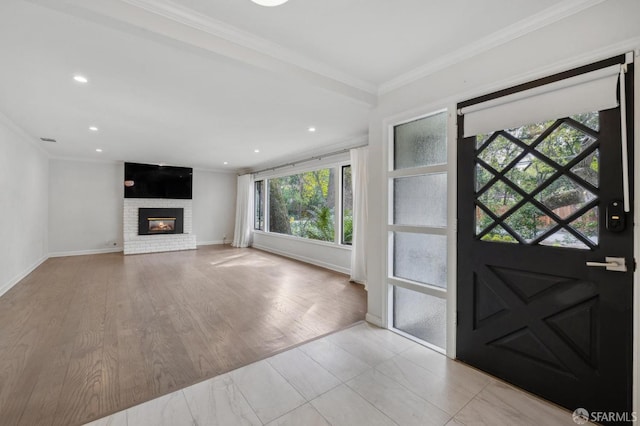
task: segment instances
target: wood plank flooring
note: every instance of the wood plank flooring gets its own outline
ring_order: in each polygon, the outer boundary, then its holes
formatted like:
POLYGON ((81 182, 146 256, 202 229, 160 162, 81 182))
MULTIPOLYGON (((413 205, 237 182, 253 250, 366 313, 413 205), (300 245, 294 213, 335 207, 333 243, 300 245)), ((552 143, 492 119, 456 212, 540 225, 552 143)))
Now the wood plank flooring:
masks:
POLYGON ((0 298, 0 417, 2 425, 79 425, 253 362, 303 342, 345 327, 363 319, 366 311, 366 293, 362 286, 350 283, 345 275, 252 249, 236 249, 225 246, 207 246, 194 251, 125 256, 120 253, 50 259, 11 290, 0 298))

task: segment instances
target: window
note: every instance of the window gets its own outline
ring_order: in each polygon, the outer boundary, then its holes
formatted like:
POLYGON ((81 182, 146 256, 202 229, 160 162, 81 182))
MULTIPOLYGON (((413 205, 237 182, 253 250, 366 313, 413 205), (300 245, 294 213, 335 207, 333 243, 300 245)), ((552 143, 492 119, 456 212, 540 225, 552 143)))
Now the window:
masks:
POLYGON ((350 165, 342 166, 342 225, 341 240, 342 244, 348 245, 352 245, 353 221, 353 201, 352 178, 352 169, 350 165))
POLYGON ((254 189, 254 206, 255 210, 254 215, 254 229, 259 230, 264 230, 264 217, 265 207, 264 180, 260 180, 255 182, 254 189))
POLYGON ((335 241, 335 169, 327 168, 271 179, 269 181, 269 231, 284 234, 324 241, 335 241))
POLYGON ((274 233, 351 246, 353 223, 353 196, 351 172, 351 166, 337 161, 333 166, 313 170, 309 170, 294 174, 264 179, 255 182, 254 194, 255 200, 255 221, 254 229, 274 233))
POLYGON ((443 350, 446 346, 447 314, 447 284, 448 276, 447 253, 447 228, 448 224, 447 207, 448 186, 447 149, 447 112, 439 112, 423 118, 394 126, 391 153, 393 157, 388 169, 390 213, 388 226, 390 249, 388 253, 388 284, 392 290, 391 319, 394 329, 412 336, 437 349, 443 350))

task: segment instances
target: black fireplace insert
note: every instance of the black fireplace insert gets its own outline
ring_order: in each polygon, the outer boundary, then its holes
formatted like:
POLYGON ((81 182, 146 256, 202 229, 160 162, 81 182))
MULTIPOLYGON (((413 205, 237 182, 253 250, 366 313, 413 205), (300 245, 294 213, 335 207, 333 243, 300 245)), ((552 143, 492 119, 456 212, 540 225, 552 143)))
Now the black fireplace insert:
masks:
POLYGON ((138 235, 144 235, 167 234, 183 234, 183 224, 184 208, 139 208, 138 235))

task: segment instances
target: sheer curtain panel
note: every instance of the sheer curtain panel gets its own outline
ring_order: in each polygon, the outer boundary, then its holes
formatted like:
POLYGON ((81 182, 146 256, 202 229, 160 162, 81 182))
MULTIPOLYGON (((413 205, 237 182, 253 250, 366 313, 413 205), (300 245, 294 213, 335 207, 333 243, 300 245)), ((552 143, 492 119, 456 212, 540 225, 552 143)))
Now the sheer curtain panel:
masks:
POLYGON ((368 147, 349 150, 352 170, 353 208, 353 230, 351 260, 351 281, 366 285, 367 276, 366 271, 366 229, 368 221, 367 192, 368 154, 368 147))
POLYGON ((253 196, 252 192, 253 178, 251 174, 247 174, 238 176, 237 185, 236 216, 234 235, 232 246, 242 248, 248 247, 251 243, 251 228, 253 212, 253 196))

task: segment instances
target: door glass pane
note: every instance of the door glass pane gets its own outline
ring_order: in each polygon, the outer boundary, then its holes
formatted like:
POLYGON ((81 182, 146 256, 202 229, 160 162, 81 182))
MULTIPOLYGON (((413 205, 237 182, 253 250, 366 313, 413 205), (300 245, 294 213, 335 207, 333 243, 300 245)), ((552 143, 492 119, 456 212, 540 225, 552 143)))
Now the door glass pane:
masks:
POLYGON ((597 149, 583 159, 571 168, 571 172, 575 173, 579 177, 583 179, 595 187, 599 187, 599 149, 597 149))
POLYGON ((447 222, 447 177, 445 172, 425 175, 394 179, 394 224, 440 227, 446 226, 447 222))
POLYGON ((399 287, 394 286, 393 290, 394 296, 393 322, 394 328, 401 330, 436 346, 444 349, 446 345, 446 299, 440 298, 399 287))
POLYGON ((561 176, 539 193, 535 198, 560 217, 564 219, 572 215, 581 208, 596 198, 595 194, 592 193, 566 176, 561 176))
POLYGON ((531 242, 544 234, 548 230, 557 225, 555 221, 540 210, 531 203, 527 203, 517 210, 504 221, 517 235, 527 242, 531 242))
POLYGON ((488 209, 490 211, 499 217, 501 216, 522 200, 522 196, 501 180, 495 183, 484 192, 478 198, 488 209))
POLYGON ((557 163, 564 166, 596 141, 595 138, 573 127, 566 123, 563 123, 548 136, 537 146, 537 150, 557 163))
POLYGON ((488 144, 477 157, 497 171, 500 172, 519 155, 522 153, 523 149, 501 134, 488 144))
POLYGON ((499 225, 495 227, 481 238, 482 241, 492 242, 507 243, 519 243, 516 239, 503 228, 499 225))
POLYGON ((447 152, 446 149, 446 136, 447 128, 446 124, 447 116, 446 112, 442 112, 431 116, 400 125, 394 127, 394 170, 421 166, 425 166, 446 163, 447 152))
POLYGON ((443 288, 446 288, 447 282, 447 272, 446 255, 447 245, 446 236, 436 235, 394 232, 393 259, 393 276, 421 283, 428 284, 443 288))

